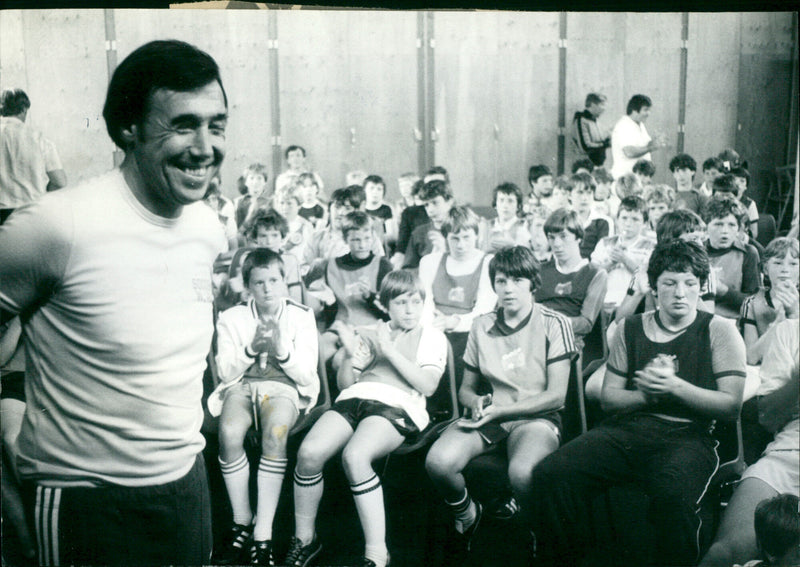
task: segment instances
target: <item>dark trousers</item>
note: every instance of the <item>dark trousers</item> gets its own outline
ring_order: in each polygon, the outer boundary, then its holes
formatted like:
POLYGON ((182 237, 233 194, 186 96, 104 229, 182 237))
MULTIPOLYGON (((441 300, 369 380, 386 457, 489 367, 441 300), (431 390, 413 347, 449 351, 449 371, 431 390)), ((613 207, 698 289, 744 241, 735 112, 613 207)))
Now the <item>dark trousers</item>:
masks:
POLYGON ((40 565, 100 564, 109 565, 200 565, 209 563, 212 545, 210 500, 207 475, 203 458, 200 454, 190 472, 179 480, 161 485, 142 487, 107 486, 91 488, 51 488, 31 483, 27 488, 32 520, 35 525, 40 565))
POLYGON ((596 545, 592 523, 591 502, 611 486, 636 483, 651 497, 648 518, 657 531, 655 558, 658 564, 674 566, 696 564, 699 552, 699 503, 718 464, 715 441, 705 429, 695 424, 676 423, 646 415, 613 417, 565 445, 540 463, 533 472, 531 509, 537 543, 537 552, 543 565, 577 565, 590 547, 596 545))

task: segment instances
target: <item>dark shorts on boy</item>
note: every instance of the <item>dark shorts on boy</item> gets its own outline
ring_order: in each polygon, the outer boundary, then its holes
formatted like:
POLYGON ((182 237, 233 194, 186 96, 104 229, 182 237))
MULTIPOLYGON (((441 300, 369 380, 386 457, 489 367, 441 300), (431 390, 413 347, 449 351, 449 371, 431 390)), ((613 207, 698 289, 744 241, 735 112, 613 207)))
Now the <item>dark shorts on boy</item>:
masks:
POLYGON ((35 526, 40 565, 104 564, 109 565, 200 565, 209 563, 212 543, 210 497, 203 455, 198 455, 194 467, 182 478, 166 484, 143 487, 108 485, 97 487, 46 487, 30 481, 26 482, 26 496, 35 526))
POLYGON ((15 399, 24 403, 26 401, 24 389, 24 384, 25 372, 9 372, 7 373, 3 373, 0 377, 2 384, 0 391, 0 399, 15 399))
POLYGON ((388 420, 400 434, 406 437, 419 433, 419 430, 404 410, 377 401, 357 398, 352 398, 336 402, 331 409, 340 414, 351 426, 355 430, 359 422, 370 416, 380 416, 388 420))

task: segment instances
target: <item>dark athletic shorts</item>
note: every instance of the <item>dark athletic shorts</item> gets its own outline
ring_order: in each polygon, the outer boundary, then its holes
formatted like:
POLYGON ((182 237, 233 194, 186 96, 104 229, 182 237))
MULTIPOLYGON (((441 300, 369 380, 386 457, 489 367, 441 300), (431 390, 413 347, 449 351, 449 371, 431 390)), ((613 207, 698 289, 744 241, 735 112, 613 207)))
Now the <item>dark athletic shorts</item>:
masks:
POLYGON ((360 421, 367 417, 375 415, 383 417, 389 421, 402 436, 406 437, 419 433, 418 429, 406 412, 402 409, 387 405, 381 402, 356 398, 353 398, 336 402, 331 409, 341 415, 351 426, 354 430, 360 421))
POLYGON ((2 391, 0 391, 0 399, 15 399, 24 403, 26 401, 24 389, 24 372, 10 372, 4 373, 0 377, 2 384, 2 391))

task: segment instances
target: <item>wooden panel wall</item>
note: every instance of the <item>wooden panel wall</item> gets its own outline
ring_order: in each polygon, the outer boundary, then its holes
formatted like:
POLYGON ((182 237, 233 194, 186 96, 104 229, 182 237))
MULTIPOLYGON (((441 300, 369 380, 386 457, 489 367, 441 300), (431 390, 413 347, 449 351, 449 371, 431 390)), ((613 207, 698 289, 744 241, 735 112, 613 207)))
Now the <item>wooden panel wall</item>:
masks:
MULTIPOLYGON (((177 36, 208 51, 219 61, 231 104, 228 157, 223 168, 224 191, 236 195, 235 180, 248 163, 259 160, 271 167, 274 158, 273 137, 279 135, 283 147, 296 142, 308 148, 311 165, 323 175, 328 191, 342 184, 345 172, 357 168, 384 175, 394 196, 396 175, 417 168, 419 143, 412 135, 423 111, 418 104, 417 71, 425 50, 419 49, 417 12, 349 11, 147 11, 113 10, 118 61, 145 40, 177 36), (276 23, 278 44, 269 43, 269 22, 276 23), (277 101, 272 99, 271 79, 277 76, 277 101), (279 110, 280 128, 271 122, 273 110, 279 110)), ((429 159, 450 169, 456 191, 463 200, 487 206, 493 186, 508 180, 525 187, 527 168, 534 163, 557 164, 558 117, 559 13, 435 12, 424 21, 435 42, 425 61, 433 65, 432 111, 437 138, 429 159)), ((794 36, 791 13, 691 14, 689 20, 685 147, 699 161, 731 145, 748 158, 755 173, 785 162, 794 36)), ((103 10, 60 10, 56 11, 0 11, 0 87, 24 87, 33 99, 31 122, 57 143, 70 179, 76 181, 111 167, 113 149, 100 116, 108 78, 103 10)), ((600 123, 609 129, 623 113, 629 96, 642 92, 655 101, 647 129, 666 133, 674 148, 654 154, 658 180, 672 182, 666 165, 676 149, 680 85, 681 14, 607 13, 566 13, 566 125, 589 91, 600 91, 608 96, 607 111, 600 123)), ((567 140, 566 167, 575 160, 567 140)))
POLYGON ((711 14, 689 14, 687 99, 685 137, 685 151, 694 157, 698 165, 698 179, 702 178, 702 161, 733 145, 736 135, 739 64, 740 14, 732 13, 715 13, 711 14))
POLYGON ((500 13, 443 13, 435 13, 435 28, 436 126, 438 133, 435 162, 448 168, 457 198, 480 205, 490 204, 492 189, 501 181, 511 181, 527 188, 527 167, 535 161, 555 164, 558 108, 558 14, 500 13))
POLYGON ((343 186, 347 171, 358 169, 384 176, 391 199, 397 197, 396 180, 401 173, 417 170, 417 142, 413 134, 417 123, 417 19, 415 13, 364 12, 324 12, 282 11, 278 13, 281 134, 283 145, 299 144, 306 148, 311 165, 321 174, 328 194, 335 188, 343 186))
POLYGON ((791 14, 747 13, 741 16, 740 66, 738 96, 736 150, 747 160, 752 177, 752 184, 756 198, 763 197, 772 182, 775 167, 786 165, 787 157, 788 120, 790 105, 792 73, 792 51, 794 36, 791 14))
POLYGON ((113 166, 113 144, 107 134, 102 114, 107 76, 104 43, 103 10, 68 11, 40 11, 0 12, 0 35, 3 39, 0 51, 2 88, 23 88, 31 100, 28 122, 41 131, 56 144, 66 173, 70 182, 105 171, 113 166))

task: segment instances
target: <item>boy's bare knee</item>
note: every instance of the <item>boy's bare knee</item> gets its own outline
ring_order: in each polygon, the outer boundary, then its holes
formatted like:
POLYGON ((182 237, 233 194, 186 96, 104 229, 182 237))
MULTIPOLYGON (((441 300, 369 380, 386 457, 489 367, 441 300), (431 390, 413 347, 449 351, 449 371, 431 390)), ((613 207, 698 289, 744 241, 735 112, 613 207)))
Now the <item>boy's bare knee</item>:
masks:
POLYGON ((325 463, 321 456, 322 452, 321 447, 317 447, 312 443, 307 443, 303 442, 299 448, 297 456, 297 470, 302 474, 306 475, 315 474, 322 471, 325 463))
POLYGON ((441 449, 440 445, 438 451, 436 447, 431 449, 426 457, 425 466, 429 476, 434 477, 449 477, 460 472, 452 457, 450 449, 441 449))
POLYGON ((368 457, 358 448, 347 445, 342 452, 342 463, 346 473, 350 473, 362 469, 366 463, 367 466, 371 466, 368 457))

